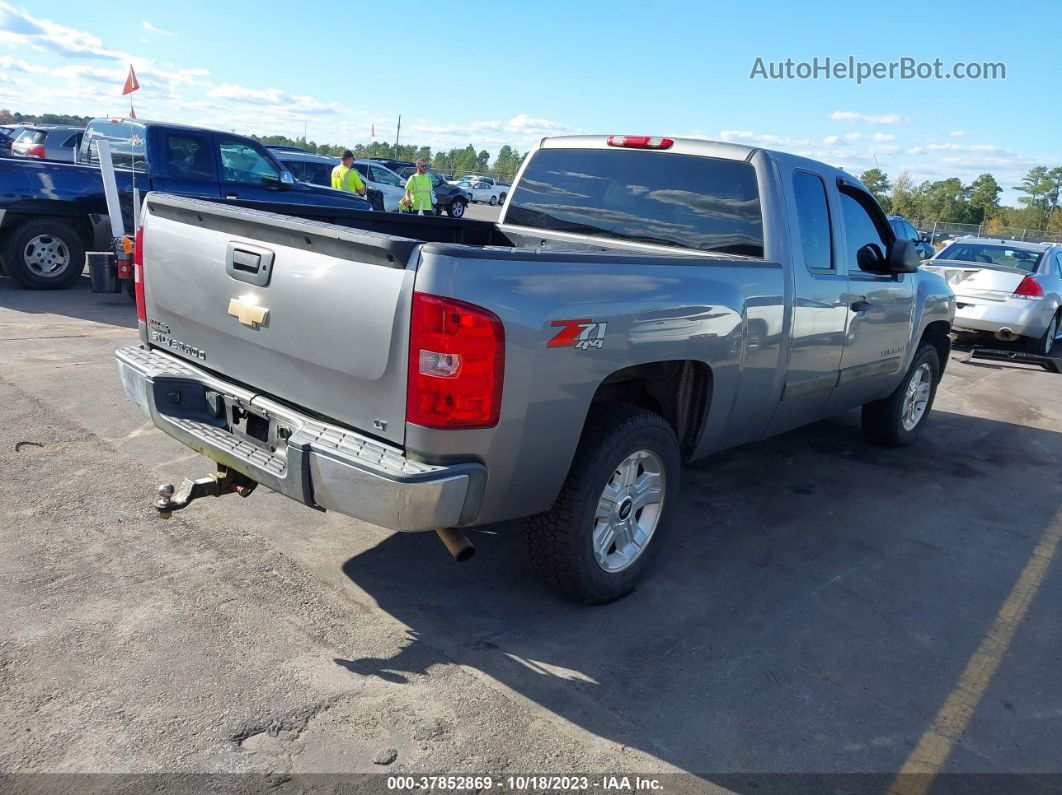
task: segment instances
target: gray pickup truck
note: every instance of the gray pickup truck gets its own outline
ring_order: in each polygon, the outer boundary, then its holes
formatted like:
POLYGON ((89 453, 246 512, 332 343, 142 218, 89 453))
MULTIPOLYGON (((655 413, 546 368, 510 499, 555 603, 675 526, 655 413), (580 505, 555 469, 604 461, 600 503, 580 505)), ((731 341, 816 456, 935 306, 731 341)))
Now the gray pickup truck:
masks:
POLYGON ((624 136, 546 138, 528 155, 499 223, 285 207, 269 212, 156 193, 149 194, 137 243, 137 304, 142 344, 117 350, 119 375, 130 398, 164 431, 217 463, 216 475, 163 488, 157 506, 164 516, 201 496, 250 492, 258 483, 304 504, 402 531, 435 531, 458 560, 472 553, 463 529, 525 516, 528 551, 537 574, 567 595, 595 604, 630 592, 662 543, 679 497, 681 464, 860 406, 868 437, 887 446, 909 444, 925 422, 948 357, 955 297, 940 275, 923 272, 911 241, 896 240, 882 211, 858 180, 837 169, 789 154, 708 141, 624 136))

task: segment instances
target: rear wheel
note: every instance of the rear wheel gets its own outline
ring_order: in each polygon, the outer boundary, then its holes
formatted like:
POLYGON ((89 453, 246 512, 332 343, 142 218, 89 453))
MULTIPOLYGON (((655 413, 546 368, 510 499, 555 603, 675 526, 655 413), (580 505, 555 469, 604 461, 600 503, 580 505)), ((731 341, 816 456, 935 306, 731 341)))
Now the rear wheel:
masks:
POLYGON ((633 406, 607 405, 592 409, 565 484, 552 510, 527 519, 525 537, 532 566, 539 578, 566 596, 591 604, 609 602, 632 591, 653 560, 677 503, 680 472, 679 448, 673 430, 660 416, 633 406))
POLYGON ((1031 353, 1043 356, 1049 356, 1055 342, 1055 338, 1058 334, 1060 313, 1056 312, 1049 323, 1044 335, 1038 338, 1026 338, 1026 344, 1027 350, 1031 353))
POLYGON ((931 343, 923 343, 919 348, 906 374, 900 384, 887 398, 865 404, 862 408, 862 424, 864 432, 873 441, 879 444, 896 447, 909 445, 914 441, 932 407, 939 379, 940 367, 938 351, 931 343))
POLYGON ((82 275, 85 262, 85 249, 77 233, 71 225, 60 219, 41 218, 23 223, 8 233, 3 255, 6 273, 21 286, 31 289, 62 289, 68 287, 82 275))

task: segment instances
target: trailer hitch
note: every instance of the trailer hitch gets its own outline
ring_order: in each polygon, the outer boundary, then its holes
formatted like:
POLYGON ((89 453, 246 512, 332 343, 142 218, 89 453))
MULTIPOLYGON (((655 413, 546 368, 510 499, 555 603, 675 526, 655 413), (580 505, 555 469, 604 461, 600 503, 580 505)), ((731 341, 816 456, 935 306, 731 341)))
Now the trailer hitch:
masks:
POLYGON ((173 484, 163 484, 158 487, 159 499, 153 504, 161 518, 169 518, 173 511, 182 509, 193 501, 202 497, 218 497, 232 493, 245 497, 250 496, 258 483, 226 467, 219 466, 217 472, 213 475, 195 480, 185 478, 179 490, 175 490, 173 484))

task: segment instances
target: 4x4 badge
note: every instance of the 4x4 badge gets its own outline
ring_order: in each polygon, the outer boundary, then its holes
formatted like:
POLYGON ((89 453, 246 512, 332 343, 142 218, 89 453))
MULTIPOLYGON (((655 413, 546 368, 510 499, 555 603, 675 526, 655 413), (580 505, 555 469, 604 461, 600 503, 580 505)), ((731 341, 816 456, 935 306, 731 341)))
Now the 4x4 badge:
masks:
POLYGON ((576 320, 554 321, 550 324, 554 327, 564 327, 557 334, 548 341, 547 347, 551 348, 562 347, 572 347, 583 350, 594 348, 602 349, 607 326, 607 322, 597 322, 587 319, 576 320))

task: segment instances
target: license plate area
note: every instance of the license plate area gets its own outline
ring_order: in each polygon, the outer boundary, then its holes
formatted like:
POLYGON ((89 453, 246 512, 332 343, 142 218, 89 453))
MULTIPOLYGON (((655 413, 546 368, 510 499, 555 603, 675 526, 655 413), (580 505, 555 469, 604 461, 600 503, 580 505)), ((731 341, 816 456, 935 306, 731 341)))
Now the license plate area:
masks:
POLYGON ((225 428, 235 436, 273 454, 283 454, 287 447, 287 439, 291 436, 292 429, 269 413, 251 406, 245 400, 208 389, 205 393, 205 400, 213 415, 224 422, 225 428))

